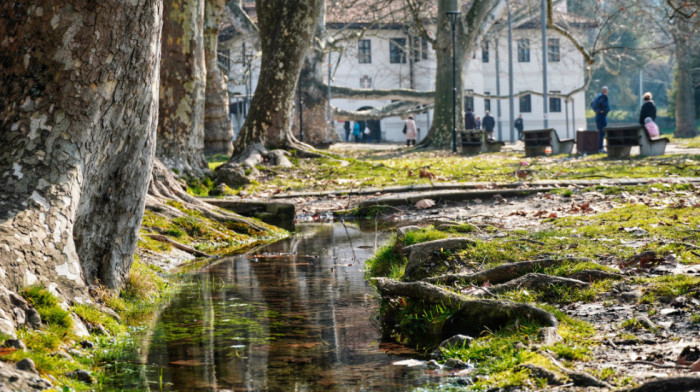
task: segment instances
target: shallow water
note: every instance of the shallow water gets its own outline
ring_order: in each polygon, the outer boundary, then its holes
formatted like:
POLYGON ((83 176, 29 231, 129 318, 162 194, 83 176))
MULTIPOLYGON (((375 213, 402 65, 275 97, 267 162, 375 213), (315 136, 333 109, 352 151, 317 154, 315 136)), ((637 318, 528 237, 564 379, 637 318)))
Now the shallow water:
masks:
POLYGON ((361 231, 357 227, 336 223, 319 225, 302 225, 298 235, 249 254, 221 259, 199 272, 163 313, 154 331, 150 346, 146 373, 151 390, 182 391, 405 391, 429 383, 432 377, 424 367, 408 367, 391 364, 406 358, 387 353, 398 348, 380 343, 380 334, 376 319, 378 302, 363 276, 363 263, 384 240, 384 235, 361 231))

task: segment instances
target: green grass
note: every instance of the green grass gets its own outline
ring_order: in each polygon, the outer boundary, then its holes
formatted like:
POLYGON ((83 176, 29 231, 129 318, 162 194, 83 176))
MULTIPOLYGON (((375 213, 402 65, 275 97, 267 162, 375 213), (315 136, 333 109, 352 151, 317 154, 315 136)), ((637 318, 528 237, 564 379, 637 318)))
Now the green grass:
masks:
POLYGON ((52 294, 42 286, 34 285, 24 289, 20 293, 38 312, 43 322, 49 325, 63 328, 67 330, 71 328, 72 324, 72 320, 69 312, 60 306, 58 298, 52 294))
MULTIPOLYGON (((559 157, 541 158, 523 158, 521 153, 509 152, 479 155, 474 157, 456 156, 441 150, 430 150, 421 152, 385 151, 345 151, 345 157, 329 154, 324 158, 304 159, 293 158, 294 168, 279 170, 274 168, 266 169, 256 183, 245 188, 254 192, 345 190, 372 187, 402 186, 443 182, 463 182, 482 181, 508 183, 523 181, 610 178, 637 178, 677 176, 697 176, 700 171, 700 159, 696 156, 636 157, 626 160, 608 160, 602 153, 577 159, 563 160, 559 157), (515 171, 527 167, 528 174, 526 178, 516 177, 515 171), (422 168, 435 175, 433 179, 418 176, 422 168)), ((213 184, 203 182, 190 184, 190 193, 204 195, 213 184)), ((210 159, 210 168, 214 168, 225 161, 224 159, 210 159)))

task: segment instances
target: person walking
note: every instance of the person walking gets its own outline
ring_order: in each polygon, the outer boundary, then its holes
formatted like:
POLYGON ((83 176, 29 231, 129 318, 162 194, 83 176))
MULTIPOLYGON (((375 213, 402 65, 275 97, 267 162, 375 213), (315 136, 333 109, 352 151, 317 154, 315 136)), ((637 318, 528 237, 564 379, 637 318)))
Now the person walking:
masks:
POLYGON ((355 122, 354 126, 353 127, 353 134, 355 141, 355 142, 359 143, 361 140, 361 135, 360 126, 359 122, 355 122))
POLYGON ((405 122, 405 126, 406 132, 405 131, 406 141, 406 145, 411 147, 411 145, 415 146, 416 142, 417 132, 417 128, 412 115, 409 115, 405 122))
POLYGON ((349 121, 345 121, 343 127, 344 127, 345 135, 345 141, 348 142, 349 140, 350 135, 351 131, 351 122, 349 121))
POLYGON ((603 86, 600 93, 595 98, 591 104, 591 107, 595 113, 596 126, 599 133, 599 153, 605 153, 604 144, 605 133, 604 129, 607 125, 607 115, 610 111, 610 107, 608 97, 608 86, 603 86))
POLYGON ((519 114, 518 118, 514 121, 514 126, 518 132, 518 140, 523 140, 523 132, 524 126, 522 116, 522 114, 519 114))
POLYGON ((476 129, 476 127, 475 118, 471 108, 467 108, 467 110, 465 114, 465 129, 467 130, 471 130, 476 129))
POLYGON ((491 116, 489 111, 486 111, 483 120, 483 127, 486 133, 487 139, 490 140, 494 140, 493 135, 493 133, 495 125, 495 120, 493 116, 491 116))
POLYGON ((651 118, 654 122, 656 119, 656 108, 654 103, 652 99, 652 95, 650 92, 646 92, 643 96, 643 103, 641 107, 640 113, 639 120, 640 125, 644 126, 647 118, 651 118))

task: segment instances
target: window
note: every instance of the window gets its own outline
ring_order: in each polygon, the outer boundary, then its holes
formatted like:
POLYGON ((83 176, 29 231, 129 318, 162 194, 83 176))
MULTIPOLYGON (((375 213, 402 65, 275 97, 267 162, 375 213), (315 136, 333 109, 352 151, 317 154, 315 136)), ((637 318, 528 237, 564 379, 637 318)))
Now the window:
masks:
POLYGON ((360 87, 364 89, 371 89, 372 87, 372 78, 367 75, 365 75, 360 78, 360 87))
POLYGON ((472 94, 473 94, 473 90, 469 89, 471 90, 467 90, 467 92, 465 95, 464 99, 464 103, 465 107, 464 106, 465 111, 470 108, 474 111, 474 98, 472 94))
POLYGON ((491 99, 485 99, 484 102, 485 110, 490 112, 491 110, 491 99))
POLYGON ((482 47, 482 62, 484 63, 488 63, 489 61, 489 45, 487 41, 482 47))
POLYGON ((224 50, 218 50, 217 56, 219 65, 227 76, 230 72, 230 52, 229 48, 224 50))
POLYGON ((530 113, 531 111, 531 95, 529 94, 527 95, 521 96, 519 99, 519 111, 523 113, 530 113))
POLYGON ((518 62, 530 62, 530 40, 528 39, 519 39, 517 42, 518 58, 518 62))
POLYGON ((421 56, 423 60, 428 59, 428 42, 426 37, 421 37, 421 56))
POLYGON ((406 56, 405 52, 406 42, 406 38, 390 38, 390 63, 406 63, 406 56))
MULTIPOLYGON (((561 106, 561 98, 557 97, 549 97, 549 112, 560 112, 562 111, 561 106)), ((552 91, 549 93, 560 93, 560 91, 552 91)))
POLYGON ((368 39, 362 39, 358 41, 358 63, 371 63, 371 41, 368 39))
POLYGON ((560 48, 559 39, 555 38, 549 38, 548 41, 548 49, 547 47, 548 61, 551 62, 559 62, 560 60, 560 48))

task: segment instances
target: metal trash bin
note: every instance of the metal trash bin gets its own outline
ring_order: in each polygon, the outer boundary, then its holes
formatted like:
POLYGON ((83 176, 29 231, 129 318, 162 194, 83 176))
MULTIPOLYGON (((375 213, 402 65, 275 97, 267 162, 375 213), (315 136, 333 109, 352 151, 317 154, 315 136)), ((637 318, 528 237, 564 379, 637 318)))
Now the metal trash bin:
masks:
POLYGON ((596 130, 579 130, 576 134, 576 142, 577 154, 581 155, 584 154, 594 154, 598 152, 599 142, 599 132, 596 130))

